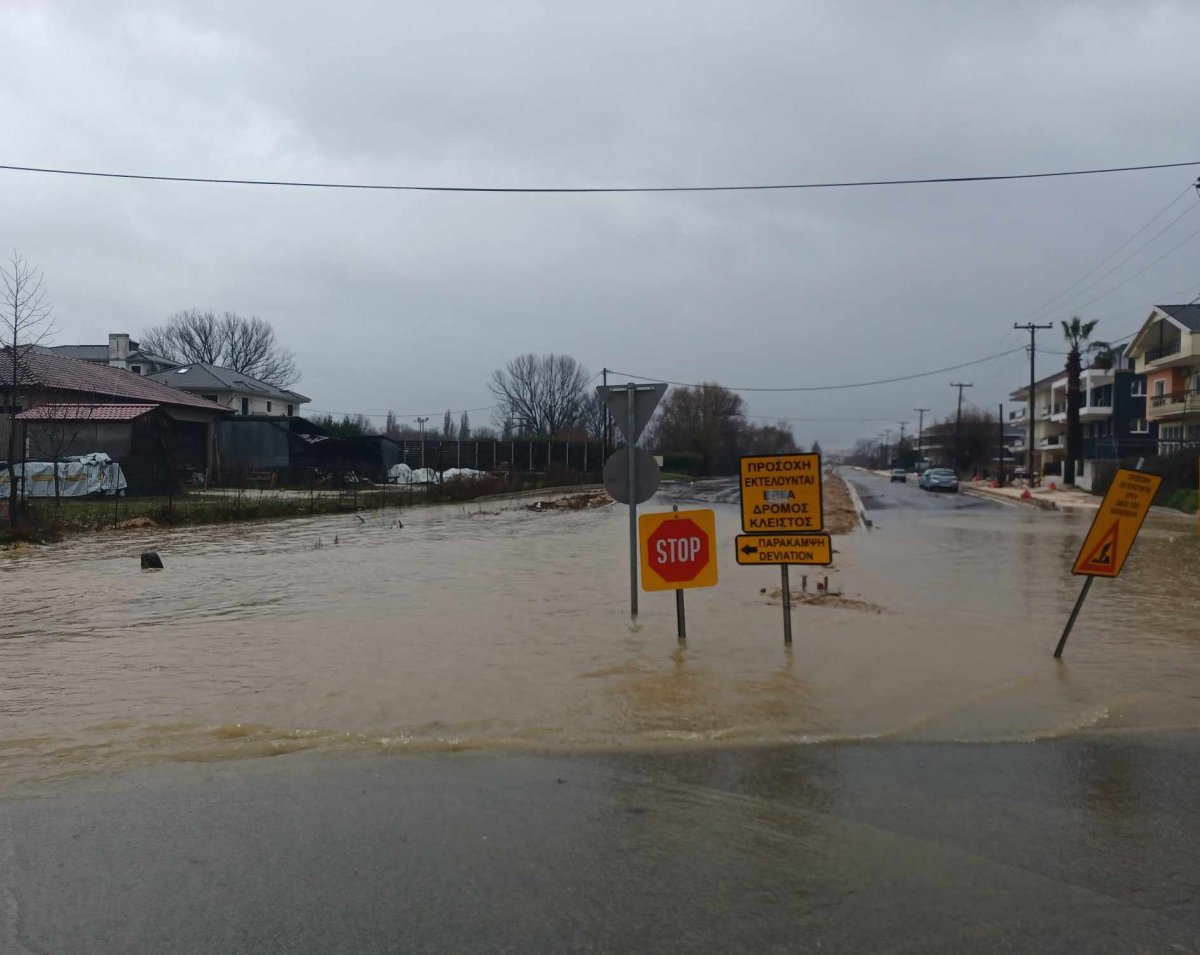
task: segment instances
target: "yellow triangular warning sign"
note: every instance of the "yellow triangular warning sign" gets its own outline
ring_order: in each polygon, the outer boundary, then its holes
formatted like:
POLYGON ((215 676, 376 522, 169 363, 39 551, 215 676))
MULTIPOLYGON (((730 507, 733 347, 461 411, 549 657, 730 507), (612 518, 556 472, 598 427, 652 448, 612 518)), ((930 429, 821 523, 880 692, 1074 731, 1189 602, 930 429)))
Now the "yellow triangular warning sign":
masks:
POLYGON ((1076 573, 1085 574, 1112 574, 1115 563, 1118 545, 1118 533, 1120 525, 1120 520, 1114 522, 1110 529, 1099 540, 1089 555, 1077 565, 1076 573))

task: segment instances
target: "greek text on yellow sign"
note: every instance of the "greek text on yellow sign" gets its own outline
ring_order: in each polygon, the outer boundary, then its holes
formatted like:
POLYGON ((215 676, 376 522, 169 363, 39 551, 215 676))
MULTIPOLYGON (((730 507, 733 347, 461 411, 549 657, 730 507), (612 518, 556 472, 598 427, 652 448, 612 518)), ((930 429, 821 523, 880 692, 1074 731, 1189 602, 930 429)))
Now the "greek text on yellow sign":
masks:
POLYGON ((751 533, 807 532, 820 531, 823 526, 820 454, 781 454, 747 456, 740 458, 740 487, 743 531, 751 533))
POLYGON ((808 565, 828 565, 832 563, 832 544, 829 534, 817 532, 812 534, 752 535, 737 535, 736 540, 737 562, 743 565, 778 565, 785 564, 808 565))
POLYGON ((1120 572, 1162 481, 1162 477, 1130 469, 1118 469, 1099 509, 1073 567, 1073 573, 1079 575, 1116 577, 1120 572))

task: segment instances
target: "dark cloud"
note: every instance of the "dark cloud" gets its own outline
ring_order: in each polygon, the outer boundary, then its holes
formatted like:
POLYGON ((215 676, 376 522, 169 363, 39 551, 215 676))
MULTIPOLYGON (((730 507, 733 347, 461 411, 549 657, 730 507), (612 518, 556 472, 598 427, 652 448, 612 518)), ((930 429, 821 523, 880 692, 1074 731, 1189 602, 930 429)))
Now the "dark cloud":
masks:
MULTIPOLYGON (((128 4, 118 14, 89 5, 10 4, 2 15, 11 50, 0 64, 6 163, 228 176, 479 185, 665 185, 989 173, 1189 159, 1195 151, 1198 11, 1186 4, 684 3, 660 4, 128 4)), ((180 307, 232 308, 270 319, 297 354, 315 408, 419 412, 487 405, 490 369, 521 350, 569 351, 589 367, 738 385, 819 384, 892 377, 1020 346, 1011 325, 1095 264, 1195 178, 1179 171, 1067 180, 832 192, 628 196, 483 196, 326 192, 59 179, 12 173, 0 177, 2 240, 42 266, 61 321, 58 342, 102 341, 110 330, 138 331, 180 307)), ((951 375, 863 391, 747 396, 755 415, 912 419, 911 407, 952 408, 951 375)), ((1133 329, 1154 301, 1200 292, 1193 244, 1084 310, 1110 338, 1133 329)), ((977 382, 970 399, 990 409, 1025 377, 1020 354, 961 373, 977 382)), ((869 422, 798 423, 799 437, 837 446, 887 426, 869 422)), ((1106 290, 1200 225, 1197 212, 1078 303, 1106 290)))

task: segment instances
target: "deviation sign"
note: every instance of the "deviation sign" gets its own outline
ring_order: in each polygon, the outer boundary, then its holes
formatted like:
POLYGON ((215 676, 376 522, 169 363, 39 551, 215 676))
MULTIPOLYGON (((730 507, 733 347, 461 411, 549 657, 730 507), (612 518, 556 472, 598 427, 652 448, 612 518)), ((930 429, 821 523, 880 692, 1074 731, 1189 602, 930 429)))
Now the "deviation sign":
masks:
POLYGON ((639 532, 643 589, 649 591, 673 590, 715 586, 717 582, 717 567, 715 515, 711 508, 640 515, 639 532))
POLYGON ((1118 469, 1093 522, 1073 567, 1073 573, 1077 575, 1115 577, 1119 575, 1162 481, 1160 476, 1130 469, 1118 469))
POLYGON ((768 534, 740 535, 736 537, 737 562, 742 565, 774 565, 783 564, 806 565, 831 565, 833 551, 830 535, 826 533, 772 535, 768 534))
POLYGON ((808 453, 745 456, 740 459, 740 493, 743 530, 750 533, 811 532, 820 531, 823 526, 820 454, 808 453))

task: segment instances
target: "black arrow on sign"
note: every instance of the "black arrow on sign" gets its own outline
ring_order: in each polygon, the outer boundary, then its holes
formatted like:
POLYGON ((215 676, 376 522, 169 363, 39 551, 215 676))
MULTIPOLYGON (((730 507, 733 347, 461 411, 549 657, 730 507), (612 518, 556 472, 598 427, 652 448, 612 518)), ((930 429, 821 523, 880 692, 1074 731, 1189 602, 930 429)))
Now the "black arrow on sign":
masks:
POLYGON ((754 554, 758 553, 758 547, 752 547, 747 544, 741 549, 743 553, 747 555, 754 554))

